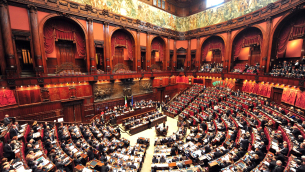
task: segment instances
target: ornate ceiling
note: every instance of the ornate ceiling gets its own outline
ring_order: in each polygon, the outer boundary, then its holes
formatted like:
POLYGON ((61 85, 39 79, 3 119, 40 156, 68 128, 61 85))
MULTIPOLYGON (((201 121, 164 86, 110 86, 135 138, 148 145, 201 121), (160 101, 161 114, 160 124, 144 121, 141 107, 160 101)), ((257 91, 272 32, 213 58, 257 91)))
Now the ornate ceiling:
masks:
MULTIPOLYGON (((152 6, 140 1, 136 0, 72 0, 72 1, 84 4, 88 4, 100 9, 106 9, 111 12, 117 14, 136 19, 156 25, 165 28, 171 29, 176 31, 183 32, 200 28, 216 24, 230 20, 252 12, 259 9, 264 7, 271 3, 275 2, 276 0, 253 1, 243 0, 232 0, 215 7, 205 10, 187 17, 178 17, 160 9, 152 6)), ((173 2, 182 3, 192 3, 198 0, 168 0, 173 2)))

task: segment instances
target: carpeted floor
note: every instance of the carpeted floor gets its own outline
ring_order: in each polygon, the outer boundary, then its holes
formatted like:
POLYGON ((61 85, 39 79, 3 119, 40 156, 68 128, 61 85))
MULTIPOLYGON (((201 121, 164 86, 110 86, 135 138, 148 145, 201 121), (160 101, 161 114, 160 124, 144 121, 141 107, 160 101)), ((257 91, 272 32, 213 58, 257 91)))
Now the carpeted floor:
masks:
MULTIPOLYGON (((144 160, 144 162, 142 166, 142 172, 148 172, 151 170, 151 166, 154 149, 154 141, 156 137, 157 137, 156 132, 154 127, 150 128, 152 129, 148 129, 134 135, 131 135, 131 136, 126 133, 121 132, 121 137, 128 138, 126 139, 130 140, 130 145, 135 145, 137 140, 139 137, 150 138, 150 145, 146 152, 146 156, 144 160)), ((178 119, 178 115, 176 118, 167 117, 166 125, 169 126, 169 130, 167 134, 168 136, 172 134, 176 131, 178 130, 177 123, 178 119)), ((123 127, 120 124, 121 128, 123 127)), ((163 136, 158 136, 161 137, 163 136)), ((189 130, 188 131, 189 133, 189 130)))

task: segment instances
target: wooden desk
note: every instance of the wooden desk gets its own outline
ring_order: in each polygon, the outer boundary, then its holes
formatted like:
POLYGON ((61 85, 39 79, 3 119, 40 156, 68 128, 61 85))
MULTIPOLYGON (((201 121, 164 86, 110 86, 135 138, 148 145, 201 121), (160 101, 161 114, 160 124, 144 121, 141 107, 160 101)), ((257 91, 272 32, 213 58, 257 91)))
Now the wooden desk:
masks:
MULTIPOLYGON (((127 112, 129 113, 124 113, 119 116, 116 116, 116 124, 121 124, 123 120, 123 119, 133 116, 144 113, 146 113, 155 109, 155 106, 151 106, 153 107, 147 107, 142 109, 138 109, 133 111, 127 112)), ((110 114, 106 116, 106 120, 110 119, 108 118, 113 114, 110 114)))
POLYGON ((84 166, 79 164, 80 165, 75 166, 73 172, 81 172, 85 167, 84 166))
MULTIPOLYGON (((148 129, 149 125, 148 127, 148 123, 144 123, 146 124, 142 124, 134 127, 131 127, 129 133, 131 134, 135 134, 147 129, 148 129)), ((151 123, 151 127, 153 127, 153 126, 163 122, 167 120, 166 116, 163 116, 157 119, 154 119, 151 123)))

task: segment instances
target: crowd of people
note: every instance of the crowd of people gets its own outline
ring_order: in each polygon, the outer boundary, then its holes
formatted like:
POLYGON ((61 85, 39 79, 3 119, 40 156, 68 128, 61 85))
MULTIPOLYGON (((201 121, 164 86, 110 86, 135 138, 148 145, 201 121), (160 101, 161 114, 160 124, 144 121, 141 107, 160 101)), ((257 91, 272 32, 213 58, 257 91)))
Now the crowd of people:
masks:
POLYGON ((297 60, 295 62, 289 61, 290 62, 284 61, 282 62, 277 65, 273 65, 273 66, 270 73, 268 73, 272 76, 276 76, 292 78, 298 78, 300 79, 305 77, 305 59, 304 57, 301 61, 297 60))
MULTIPOLYGON (((155 152, 152 161, 152 169, 162 169, 162 164, 175 162, 179 169, 187 167, 186 161, 191 160, 193 164, 208 168, 213 171, 232 171, 247 172, 253 170, 259 171, 282 172, 285 170, 300 172, 305 170, 305 143, 304 139, 305 133, 305 123, 302 110, 291 107, 289 110, 285 110, 273 102, 270 103, 266 98, 252 94, 248 94, 238 91, 235 92, 224 88, 210 88, 205 88, 200 93, 185 104, 183 104, 183 99, 179 99, 180 104, 179 118, 178 125, 182 128, 190 128, 190 134, 177 139, 167 138, 157 138, 155 141, 155 152), (212 165, 214 161, 217 165, 212 165), (182 141, 185 137, 186 141, 182 141)), ((174 103, 175 107, 179 105, 174 103)))
POLYGON ((247 62, 245 65, 246 66, 240 66, 240 65, 233 68, 231 72, 232 73, 237 73, 250 74, 254 74, 258 73, 260 65, 257 62, 256 65, 252 66, 249 66, 247 62))
MULTIPOLYGON (((153 171, 175 168, 181 171, 186 171, 190 169, 198 171, 229 171, 248 172, 252 170, 268 172, 281 172, 286 171, 303 172, 305 168, 305 122, 302 110, 291 107, 287 109, 273 102, 269 102, 267 98, 255 95, 220 87, 207 87, 195 84, 162 108, 165 110, 179 114, 178 119, 178 130, 164 137, 157 137, 154 141, 154 150, 151 167, 153 171), (173 107, 180 111, 169 111, 173 107), (167 165, 175 163, 172 168, 167 165)), ((4 145, 1 170, 6 172, 15 169, 19 156, 18 152, 24 143, 24 157, 28 168, 38 172, 51 169, 53 165, 60 171, 73 171, 73 164, 85 166, 89 161, 98 160, 104 164, 99 171, 114 171, 118 169, 131 170, 140 170, 149 143, 148 139, 138 139, 137 144, 131 147, 129 140, 121 137, 120 129, 105 124, 104 115, 94 119, 91 124, 74 124, 66 125, 62 123, 58 125, 34 122, 32 126, 26 124, 20 125, 17 121, 13 123, 7 114, 1 126, 2 131, 9 128, 10 139, 4 145), (25 135, 24 142, 20 137, 29 126, 29 133, 25 135), (50 161, 48 166, 45 162, 46 158, 50 161)), ((124 125, 139 125, 161 116, 161 112, 154 111, 138 118, 129 118, 124 121, 124 125)), ((161 131, 167 128, 164 122, 155 127, 161 131)), ((117 106, 113 111, 120 111, 121 107, 117 106)), ((157 101, 156 105, 162 106, 157 101)))
POLYGON ((213 62, 215 63, 209 63, 202 65, 198 72, 202 72, 215 73, 221 73, 223 69, 223 64, 221 63, 217 63, 213 62))

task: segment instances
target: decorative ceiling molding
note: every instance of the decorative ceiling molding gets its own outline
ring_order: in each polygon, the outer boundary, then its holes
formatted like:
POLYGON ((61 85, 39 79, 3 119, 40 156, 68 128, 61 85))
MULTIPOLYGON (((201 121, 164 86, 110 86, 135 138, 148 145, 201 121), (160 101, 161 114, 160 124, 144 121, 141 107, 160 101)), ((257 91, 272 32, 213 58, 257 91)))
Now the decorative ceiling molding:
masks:
POLYGON ((267 18, 273 18, 273 16, 281 15, 281 14, 301 9, 303 9, 304 3, 305 0, 293 1, 281 0, 268 5, 265 7, 253 12, 234 19, 231 19, 227 21, 213 25, 192 30, 185 32, 180 32, 170 29, 154 25, 148 22, 142 21, 138 19, 134 19, 130 18, 120 15, 112 13, 105 9, 98 9, 91 6, 79 4, 74 2, 67 1, 47 0, 49 1, 41 0, 36 0, 35 2, 26 0, 8 0, 8 4, 12 5, 24 7, 24 5, 31 5, 36 6, 39 11, 55 12, 64 14, 68 14, 77 18, 85 19, 87 18, 91 18, 95 21, 105 23, 110 23, 116 26, 123 26, 126 28, 135 30, 138 29, 144 32, 151 32, 149 33, 168 37, 172 37, 179 40, 183 40, 188 39, 210 35, 214 33, 223 33, 229 30, 233 30, 237 29, 242 28, 246 25, 253 25, 263 21, 267 18), (68 2, 67 6, 65 3, 59 3, 62 2, 68 2), (38 1, 41 1, 45 3, 39 3, 38 1), (66 6, 71 7, 68 10, 66 6))

